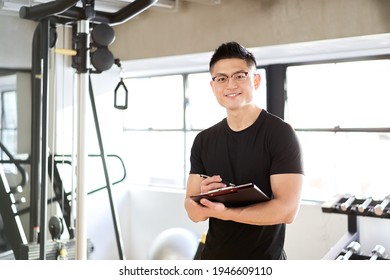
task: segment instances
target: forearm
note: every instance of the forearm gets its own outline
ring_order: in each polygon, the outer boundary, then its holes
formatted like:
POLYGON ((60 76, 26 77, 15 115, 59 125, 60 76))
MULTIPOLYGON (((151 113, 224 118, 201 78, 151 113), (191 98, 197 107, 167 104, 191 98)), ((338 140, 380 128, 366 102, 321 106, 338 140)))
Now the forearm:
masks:
POLYGON ((198 222, 207 220, 209 217, 208 213, 208 209, 201 204, 194 201, 191 198, 192 195, 196 195, 202 192, 206 192, 210 190, 220 188, 226 186, 221 181, 221 177, 217 175, 216 176, 208 177, 205 179, 196 174, 190 174, 188 179, 187 186, 186 197, 184 203, 185 208, 188 216, 193 222, 198 222))
POLYGON ((215 203, 205 199, 200 200, 201 205, 199 210, 202 215, 196 217, 211 217, 223 220, 228 220, 247 224, 260 225, 289 224, 293 222, 300 208, 300 196, 302 185, 302 175, 296 174, 283 174, 271 176, 271 182, 273 182, 273 198, 269 201, 255 204, 244 207, 230 208, 225 207, 222 203, 215 203))
POLYGON ((272 200, 246 207, 234 209, 227 209, 226 217, 234 221, 244 223, 259 225, 288 224, 292 223, 295 219, 300 207, 300 197, 302 186, 303 176, 300 174, 280 174, 271 176, 271 183, 274 196, 272 200))
POLYGON ((299 209, 299 205, 291 204, 289 205, 278 199, 274 199, 270 201, 239 208, 226 208, 226 212, 223 213, 224 219, 246 224, 261 225, 288 224, 292 223, 296 216, 299 209))
POLYGON ((204 215, 203 211, 199 208, 202 207, 199 205, 190 198, 187 197, 185 200, 185 204, 184 204, 188 217, 194 222, 199 222, 204 221, 208 219, 208 217, 204 215))

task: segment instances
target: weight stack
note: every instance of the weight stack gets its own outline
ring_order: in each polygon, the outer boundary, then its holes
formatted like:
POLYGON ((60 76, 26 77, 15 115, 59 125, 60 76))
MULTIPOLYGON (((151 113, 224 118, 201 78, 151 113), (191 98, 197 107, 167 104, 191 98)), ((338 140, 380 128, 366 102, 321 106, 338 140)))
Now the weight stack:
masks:
MULTIPOLYGON (((20 248, 20 260, 40 260, 40 243, 32 243, 30 244, 22 244, 20 248)), ((46 260, 57 260, 58 254, 59 256, 60 243, 51 240, 46 242, 46 260)), ((62 244, 65 244, 67 252, 67 260, 75 260, 76 252, 76 248, 75 243, 77 242, 74 239, 66 241, 61 241, 62 244)), ((89 257, 93 250, 93 245, 89 239, 87 241, 87 257, 89 257)))

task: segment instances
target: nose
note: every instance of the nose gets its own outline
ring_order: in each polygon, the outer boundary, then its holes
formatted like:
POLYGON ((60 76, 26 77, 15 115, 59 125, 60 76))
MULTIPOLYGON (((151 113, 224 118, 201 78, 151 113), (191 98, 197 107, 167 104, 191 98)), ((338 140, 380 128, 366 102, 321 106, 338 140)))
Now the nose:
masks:
POLYGON ((227 87, 232 88, 230 87, 235 87, 237 86, 237 82, 233 77, 229 77, 227 83, 227 87))

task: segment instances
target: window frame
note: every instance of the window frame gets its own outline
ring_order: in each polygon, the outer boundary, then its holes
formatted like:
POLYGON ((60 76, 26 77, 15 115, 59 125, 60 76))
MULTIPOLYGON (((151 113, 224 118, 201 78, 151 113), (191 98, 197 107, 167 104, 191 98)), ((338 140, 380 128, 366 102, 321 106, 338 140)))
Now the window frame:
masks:
MULTIPOLYGON (((390 59, 390 55, 373 55, 371 56, 359 56, 347 58, 326 59, 318 60, 307 60, 303 62, 281 63, 265 65, 258 65, 258 69, 264 69, 266 73, 266 101, 267 106, 265 107, 267 111, 285 120, 284 114, 286 102, 288 98, 288 94, 286 86, 287 70, 289 66, 296 66, 322 64, 331 63, 354 62, 370 60, 390 59)), ((165 74, 136 76, 131 78, 138 78, 162 76, 173 75, 182 75, 183 77, 184 110, 183 117, 183 128, 178 131, 183 131, 184 150, 185 148, 184 154, 185 162, 183 170, 184 174, 183 188, 185 188, 188 169, 186 166, 190 163, 187 162, 189 148, 186 139, 189 133, 198 132, 202 131, 204 129, 194 129, 187 126, 186 113, 186 105, 188 101, 186 95, 187 79, 190 74, 203 73, 208 72, 205 70, 203 71, 170 72, 165 74)), ((319 127, 305 128, 295 127, 294 129, 298 132, 333 132, 331 133, 345 132, 349 133, 358 132, 368 133, 373 132, 381 132, 390 133, 390 127, 386 128, 366 128, 362 127, 358 128, 342 128, 338 127, 320 128, 319 127)), ((143 131, 172 131, 168 130, 144 129, 143 131)), ((303 198, 303 200, 311 200, 307 199, 303 198)), ((128 128, 126 131, 130 131, 128 128)))
MULTIPOLYGON (((303 66, 307 65, 328 64, 334 63, 355 62, 359 62, 375 60, 390 60, 390 55, 374 55, 370 56, 364 56, 349 58, 330 59, 322 60, 316 60, 310 61, 281 64, 281 68, 282 66, 286 70, 284 83, 285 84, 284 97, 284 101, 285 101, 283 105, 277 104, 282 107, 284 112, 286 103, 288 99, 287 84, 287 73, 288 67, 293 66, 303 66)), ((294 126, 294 130, 299 133, 299 132, 330 133, 390 133, 390 127, 342 127, 338 126, 332 127, 302 127, 294 126)), ((307 198, 303 197, 302 199, 306 201, 322 202, 327 201, 330 197, 325 197, 325 193, 323 200, 307 198)), ((274 92, 269 92, 270 96, 274 92)), ((285 119, 283 114, 283 119, 285 119)), ((281 110, 281 108, 278 109, 281 110)))
MULTIPOLYGON (((14 132, 15 134, 14 139, 14 143, 17 139, 17 129, 18 131, 17 123, 17 119, 14 127, 9 127, 9 124, 5 122, 7 121, 6 114, 6 108, 5 95, 8 94, 13 94, 15 98, 15 103, 17 98, 16 94, 16 90, 14 89, 8 89, 6 90, 2 90, 0 93, 0 140, 7 149, 10 152, 14 154, 17 152, 15 147, 14 149, 9 147, 8 143, 6 140, 6 132, 14 132)), ((0 155, 0 160, 5 160, 4 156, 6 154, 3 150, 0 155)), ((16 102, 14 106, 17 106, 16 102)), ((6 160, 9 160, 8 157, 6 160)))

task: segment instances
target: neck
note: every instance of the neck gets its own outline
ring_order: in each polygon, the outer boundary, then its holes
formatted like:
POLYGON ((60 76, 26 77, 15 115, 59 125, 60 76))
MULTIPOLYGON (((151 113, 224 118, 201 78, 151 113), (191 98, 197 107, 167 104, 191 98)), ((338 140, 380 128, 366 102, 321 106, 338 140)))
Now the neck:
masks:
POLYGON ((228 110, 227 115, 227 121, 230 128, 234 131, 240 131, 245 129, 250 126, 255 122, 259 115, 262 110, 262 109, 258 107, 253 105, 245 108, 242 108, 238 111, 234 111, 228 110))

